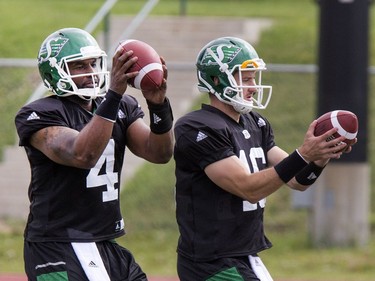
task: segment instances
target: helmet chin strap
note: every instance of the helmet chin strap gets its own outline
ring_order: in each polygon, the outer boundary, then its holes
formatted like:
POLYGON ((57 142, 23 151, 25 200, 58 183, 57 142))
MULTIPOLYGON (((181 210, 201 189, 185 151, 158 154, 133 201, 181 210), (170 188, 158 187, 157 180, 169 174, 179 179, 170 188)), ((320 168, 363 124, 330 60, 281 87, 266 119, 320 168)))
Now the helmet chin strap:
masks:
POLYGON ((95 99, 98 95, 100 92, 100 91, 99 87, 96 87, 92 88, 80 88, 76 90, 76 95, 77 95, 82 99, 86 100, 95 99))
POLYGON ((239 113, 246 114, 246 113, 250 113, 251 112, 253 108, 250 106, 246 107, 238 103, 234 103, 236 104, 232 104, 233 108, 239 113))

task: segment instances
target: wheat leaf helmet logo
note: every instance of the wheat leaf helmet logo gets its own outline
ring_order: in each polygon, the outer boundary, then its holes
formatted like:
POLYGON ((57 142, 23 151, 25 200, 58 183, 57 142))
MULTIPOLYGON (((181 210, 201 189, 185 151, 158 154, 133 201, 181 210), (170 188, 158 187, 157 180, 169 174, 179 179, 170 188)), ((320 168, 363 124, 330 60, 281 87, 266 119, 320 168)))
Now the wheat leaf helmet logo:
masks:
MULTIPOLYGON (((241 49, 240 47, 232 45, 215 45, 210 47, 211 51, 216 55, 219 60, 223 63, 229 64, 234 60, 238 53, 240 53, 241 49)), ((211 52, 205 52, 204 56, 202 60, 202 65, 210 65, 217 64, 217 63, 210 53, 211 52)))
POLYGON ((57 57, 60 53, 64 46, 69 40, 70 39, 66 38, 59 37, 57 38, 53 38, 46 42, 40 50, 38 57, 38 63, 40 64, 47 61, 52 57, 57 57))

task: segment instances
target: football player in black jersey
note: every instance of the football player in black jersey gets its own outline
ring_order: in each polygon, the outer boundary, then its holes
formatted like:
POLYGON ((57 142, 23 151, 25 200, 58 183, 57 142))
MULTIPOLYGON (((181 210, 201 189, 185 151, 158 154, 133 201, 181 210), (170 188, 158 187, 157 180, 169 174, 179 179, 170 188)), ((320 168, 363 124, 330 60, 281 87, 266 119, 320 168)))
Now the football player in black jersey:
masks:
POLYGON ((142 93, 147 102, 150 116, 157 115, 157 123, 151 122, 149 127, 142 119, 144 114, 135 98, 126 94, 127 80, 136 76, 137 72, 125 73, 137 61, 137 57, 131 57, 132 51, 119 50, 113 55, 111 76, 107 70, 107 59, 105 53, 90 34, 83 30, 75 28, 66 28, 57 31, 48 36, 42 44, 38 56, 38 67, 43 82, 54 94, 23 106, 17 114, 15 121, 21 145, 25 148, 31 167, 31 182, 29 188, 30 210, 25 231, 24 256, 26 272, 29 280, 73 280, 77 281, 90 280, 106 281, 113 280, 147 280, 146 276, 129 251, 116 243, 114 239, 125 234, 124 223, 119 206, 120 179, 126 146, 136 155, 154 163, 166 163, 171 159, 173 150, 172 111, 166 96, 167 78, 167 69, 163 59, 164 78, 161 88, 142 93))
POLYGON ((223 37, 212 41, 202 48, 197 57, 196 65, 199 91, 208 93, 210 104, 204 104, 200 110, 191 112, 182 117, 176 122, 174 130, 176 140, 174 154, 176 165, 176 212, 180 235, 178 243, 178 274, 181 281, 226 281, 255 280, 268 281, 273 280, 257 254, 261 251, 271 247, 271 243, 264 234, 263 215, 267 197, 285 184, 296 190, 305 190, 313 183, 331 158, 339 158, 342 152, 337 152, 346 144, 341 144, 342 138, 326 141, 337 129, 333 129, 318 137, 313 134, 316 121, 311 123, 305 135, 304 142, 290 155, 275 144, 273 132, 270 123, 254 109, 264 109, 269 102, 272 90, 271 86, 262 85, 261 76, 266 65, 251 45, 243 40, 231 37, 223 37))

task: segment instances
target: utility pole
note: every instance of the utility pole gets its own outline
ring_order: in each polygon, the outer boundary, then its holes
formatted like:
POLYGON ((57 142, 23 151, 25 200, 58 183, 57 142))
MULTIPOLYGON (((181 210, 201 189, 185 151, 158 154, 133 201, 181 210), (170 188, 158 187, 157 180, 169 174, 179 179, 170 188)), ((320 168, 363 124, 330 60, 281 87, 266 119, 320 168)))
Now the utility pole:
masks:
POLYGON ((344 155, 338 160, 330 161, 321 176, 315 184, 310 217, 310 230, 311 238, 315 246, 363 246, 368 242, 370 231, 369 223, 370 201, 370 169, 368 161, 368 150, 367 146, 368 134, 368 62, 369 12, 370 0, 320 0, 319 56, 318 95, 318 117, 326 112, 338 109, 348 110, 353 112, 357 115, 359 122, 358 142, 350 154, 344 155))

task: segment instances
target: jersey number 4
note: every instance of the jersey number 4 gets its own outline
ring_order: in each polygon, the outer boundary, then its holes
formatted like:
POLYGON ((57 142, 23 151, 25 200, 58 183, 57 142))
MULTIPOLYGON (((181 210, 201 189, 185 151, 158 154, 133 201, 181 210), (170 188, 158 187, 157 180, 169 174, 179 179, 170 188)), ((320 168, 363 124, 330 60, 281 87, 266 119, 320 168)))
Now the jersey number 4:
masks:
POLYGON ((86 179, 87 188, 93 188, 103 186, 105 185, 107 189, 106 191, 103 191, 102 198, 103 202, 113 201, 114 200, 118 200, 118 189, 115 188, 115 184, 118 183, 118 173, 114 171, 114 164, 115 160, 114 153, 114 140, 110 139, 108 144, 103 153, 97 162, 95 166, 90 171, 86 179), (105 173, 101 172, 105 167, 105 173))

